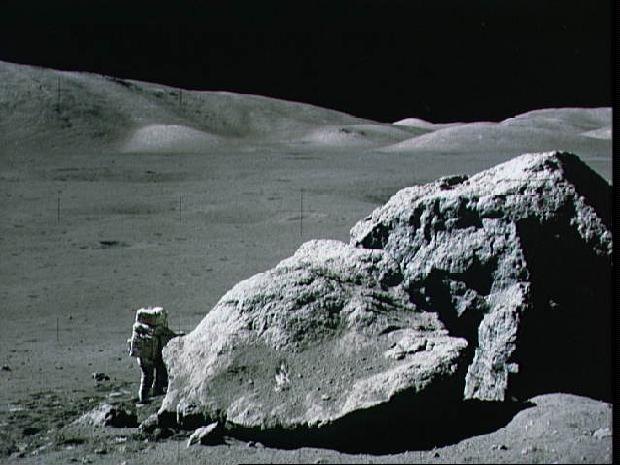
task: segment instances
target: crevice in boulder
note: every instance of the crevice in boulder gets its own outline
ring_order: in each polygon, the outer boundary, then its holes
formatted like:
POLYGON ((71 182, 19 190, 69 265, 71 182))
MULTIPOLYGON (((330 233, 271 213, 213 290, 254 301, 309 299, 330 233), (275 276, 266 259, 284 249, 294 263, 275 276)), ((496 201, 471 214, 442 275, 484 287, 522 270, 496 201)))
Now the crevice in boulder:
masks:
POLYGON ((362 248, 369 249, 383 249, 387 243, 391 229, 391 227, 385 224, 381 224, 371 230, 370 233, 363 238, 360 244, 362 248))
MULTIPOLYGON (((464 392, 466 373, 473 360, 475 351, 478 346, 478 327, 486 311, 486 302, 481 298, 476 299, 461 312, 457 311, 450 286, 450 281, 456 281, 452 278, 464 278, 465 274, 455 275, 435 268, 426 278, 423 282, 409 288, 410 301, 423 310, 436 313, 441 321, 452 336, 461 337, 467 340, 468 346, 464 352, 463 359, 456 376, 461 384, 455 387, 461 396, 464 392)), ((487 286, 475 286, 482 290, 490 289, 490 278, 487 286)), ((479 278, 481 282, 486 283, 486 279, 479 278)))
POLYGON ((530 311, 524 313, 519 327, 518 342, 512 359, 519 364, 519 372, 509 382, 509 394, 522 399, 549 392, 566 392, 611 402, 612 349, 611 340, 611 272, 611 265, 608 257, 596 255, 579 236, 577 230, 565 221, 548 221, 542 224, 536 219, 526 219, 516 223, 530 274, 533 303, 530 311))
POLYGON ((493 275, 497 267, 499 260, 497 256, 490 256, 485 262, 481 262, 477 255, 474 254, 471 263, 466 272, 462 273, 451 273, 450 275, 453 279, 457 279, 465 282, 468 287, 485 296, 489 294, 493 283, 493 275))

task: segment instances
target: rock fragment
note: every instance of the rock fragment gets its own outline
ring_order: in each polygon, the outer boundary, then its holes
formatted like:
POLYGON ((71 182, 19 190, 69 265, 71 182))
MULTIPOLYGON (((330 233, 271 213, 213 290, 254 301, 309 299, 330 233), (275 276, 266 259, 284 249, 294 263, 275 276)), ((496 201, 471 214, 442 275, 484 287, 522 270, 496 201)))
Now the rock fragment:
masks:
POLYGON ((94 409, 84 414, 76 421, 80 423, 90 424, 95 426, 106 427, 133 428, 137 426, 137 416, 135 412, 121 406, 116 406, 104 403, 94 409))
POLYGON ((610 437, 612 436, 612 432, 609 428, 605 427, 607 428, 600 428, 595 431, 592 435, 594 438, 600 440, 604 438, 610 437))
POLYGON ((223 441, 220 425, 217 421, 204 427, 199 428, 194 431, 190 436, 187 443, 187 448, 195 444, 206 445, 212 445, 221 444, 223 441))

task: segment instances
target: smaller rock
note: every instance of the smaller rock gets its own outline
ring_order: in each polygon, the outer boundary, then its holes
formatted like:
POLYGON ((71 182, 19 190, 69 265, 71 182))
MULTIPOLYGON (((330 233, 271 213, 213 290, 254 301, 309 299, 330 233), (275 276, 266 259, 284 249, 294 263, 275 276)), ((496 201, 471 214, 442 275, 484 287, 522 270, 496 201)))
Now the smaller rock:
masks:
POLYGON ((331 396, 327 395, 328 394, 323 394, 321 397, 321 398, 323 401, 327 401, 331 399, 331 396))
POLYGON ((600 440, 607 437, 611 437, 612 435, 612 431, 608 428, 600 428, 595 431, 592 435, 596 439, 600 440))
POLYGON ((99 455, 103 455, 107 454, 107 450, 104 448, 99 448, 94 450, 94 453, 99 455))
POLYGON ((508 447, 506 445, 502 444, 493 444, 490 449, 493 450, 503 450, 503 451, 508 449, 508 447))
POLYGON ((104 373, 102 372, 94 372, 92 375, 93 379, 97 382, 108 381, 110 380, 110 377, 104 373))
POLYGON ((114 406, 104 403, 94 409, 88 412, 78 419, 77 422, 89 424, 97 426, 126 427, 132 428, 137 426, 137 414, 121 406, 114 406))
POLYGON ((248 447, 257 448, 264 448, 264 446, 262 443, 253 441, 249 441, 247 445, 248 447))
POLYGON ((143 432, 149 434, 153 432, 159 425, 159 421, 156 412, 148 417, 139 425, 139 429, 143 432))
POLYGON ((183 429, 190 430, 198 428, 206 423, 206 419, 202 407, 194 403, 182 403, 177 406, 176 417, 176 424, 180 426, 183 429))
POLYGON ((537 450, 538 449, 534 446, 527 446, 521 450, 521 455, 526 455, 531 453, 537 450))
POLYGON ((214 445, 223 443, 223 440, 219 426, 219 422, 215 422, 203 427, 199 428, 195 430, 189 438, 187 444, 187 448, 194 444, 209 445, 214 445))
POLYGON ((5 365, 4 364, 1 368, 2 371, 8 371, 8 372, 12 371, 10 367, 11 366, 5 365))

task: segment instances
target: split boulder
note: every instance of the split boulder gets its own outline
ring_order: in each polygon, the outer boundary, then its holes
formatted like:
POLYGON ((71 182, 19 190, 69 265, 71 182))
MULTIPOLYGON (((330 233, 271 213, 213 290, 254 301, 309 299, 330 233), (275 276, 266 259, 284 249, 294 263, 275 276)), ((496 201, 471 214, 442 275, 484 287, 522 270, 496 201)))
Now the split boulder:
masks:
POLYGON ((398 263, 403 275, 403 286, 413 302, 421 309, 437 312, 453 336, 465 337, 470 343, 464 397, 495 401, 513 396, 525 398, 544 392, 571 392, 606 399, 610 398, 610 303, 612 246, 610 185, 573 154, 554 152, 523 155, 473 176, 455 176, 440 179, 433 183, 403 189, 351 230, 351 244, 360 248, 385 251, 398 263))

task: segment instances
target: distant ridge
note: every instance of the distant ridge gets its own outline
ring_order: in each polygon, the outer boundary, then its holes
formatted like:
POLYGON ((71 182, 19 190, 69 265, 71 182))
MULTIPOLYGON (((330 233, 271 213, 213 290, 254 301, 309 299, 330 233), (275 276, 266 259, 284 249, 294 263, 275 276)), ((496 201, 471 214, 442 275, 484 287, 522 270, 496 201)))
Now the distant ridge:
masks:
POLYGON ((135 132, 152 125, 184 127, 180 132, 193 140, 199 132, 209 139, 232 140, 249 137, 276 139, 293 134, 303 135, 310 127, 333 124, 358 124, 370 122, 347 114, 306 104, 253 95, 238 94, 227 92, 189 91, 156 84, 122 79, 90 73, 60 71, 31 66, 0 62, 0 133, 9 146, 15 148, 43 148, 89 146, 121 148, 135 136, 135 132))

